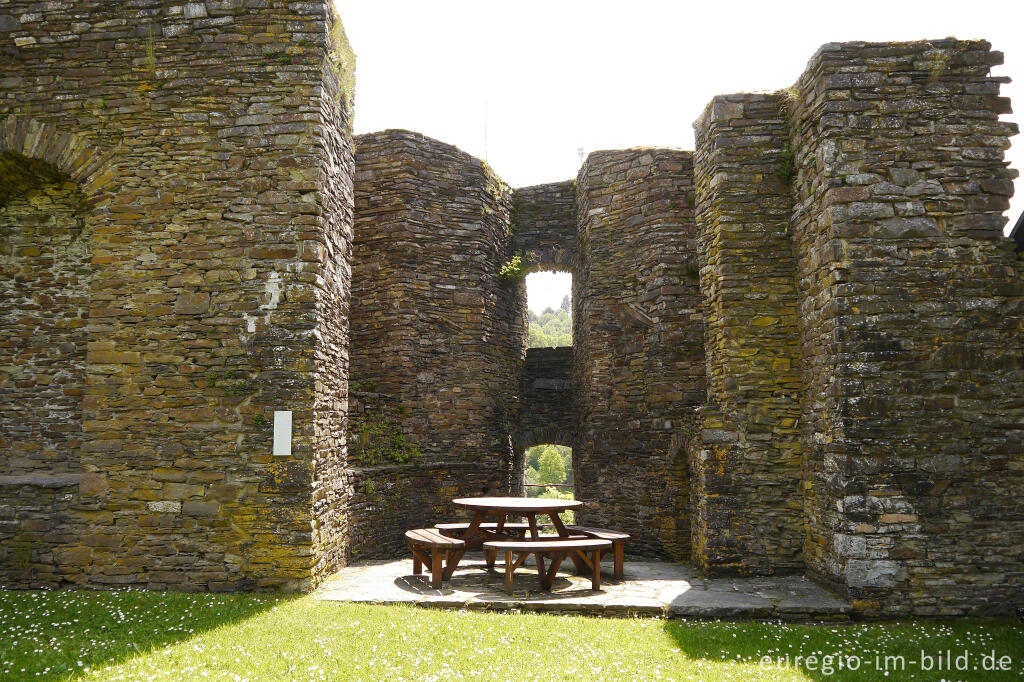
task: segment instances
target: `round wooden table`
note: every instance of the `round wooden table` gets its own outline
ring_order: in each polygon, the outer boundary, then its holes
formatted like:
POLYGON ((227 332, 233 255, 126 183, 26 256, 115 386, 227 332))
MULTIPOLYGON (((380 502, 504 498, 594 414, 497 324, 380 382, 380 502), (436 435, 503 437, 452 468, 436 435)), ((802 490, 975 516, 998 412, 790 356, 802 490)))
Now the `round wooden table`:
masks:
POLYGON ((531 539, 535 540, 539 539, 536 518, 537 514, 548 515, 554 528, 560 537, 566 537, 570 535, 558 515, 559 513, 582 506, 582 502, 575 500, 565 500, 519 497, 474 497, 470 498, 457 498, 452 501, 455 505, 475 511, 474 518, 469 528, 462 537, 468 543, 478 544, 490 538, 491 532, 479 528, 487 516, 500 516, 498 526, 494 532, 495 536, 501 535, 502 527, 509 516, 521 516, 527 519, 531 539))
MULTIPOLYGON (((537 514, 547 515, 559 537, 567 538, 572 535, 565 527, 558 515, 560 512, 581 507, 583 502, 575 500, 563 500, 540 498, 514 497, 474 497, 452 499, 454 505, 474 510, 474 518, 466 532, 461 537, 465 542, 467 548, 481 546, 487 540, 505 540, 509 539, 503 532, 503 527, 509 516, 521 516, 527 519, 531 540, 540 540, 536 519, 537 514), (499 516, 499 521, 495 529, 487 529, 480 527, 487 516, 499 516)), ((578 556, 573 553, 572 558, 578 572, 584 572, 586 567, 578 556)), ((493 566, 495 554, 485 550, 485 559, 489 568, 493 566)), ((540 574, 544 576, 545 570, 541 556, 538 552, 535 556, 540 574)))

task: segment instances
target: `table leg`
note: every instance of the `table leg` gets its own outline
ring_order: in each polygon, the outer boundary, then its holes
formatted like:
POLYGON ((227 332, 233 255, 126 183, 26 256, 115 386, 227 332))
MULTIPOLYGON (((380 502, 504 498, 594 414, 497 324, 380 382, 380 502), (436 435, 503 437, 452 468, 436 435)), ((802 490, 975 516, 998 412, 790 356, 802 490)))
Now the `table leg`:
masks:
POLYGON ((431 575, 432 579, 431 584, 432 588, 437 589, 441 587, 443 575, 442 558, 441 550, 436 547, 432 549, 431 558, 432 562, 431 569, 431 575))
MULTIPOLYGON (((558 514, 551 511, 548 515, 552 522, 552 524, 560 537, 569 537, 570 533, 565 527, 558 514)), ((585 574, 588 567, 574 551, 570 556, 578 575, 585 574)))
POLYGON ((539 535, 537 527, 536 518, 536 513, 527 513, 523 515, 526 516, 529 527, 529 530, 531 535, 531 539, 535 541, 539 540, 539 535))
POLYGON ((548 514, 553 526, 560 537, 568 537, 569 533, 562 522, 558 514, 554 512, 549 512, 548 514))
POLYGON ((466 544, 467 549, 478 544, 482 544, 483 540, 485 539, 479 529, 485 518, 485 512, 481 511, 477 511, 470 525, 467 529, 462 538, 466 544), (479 535, 479 541, 477 538, 479 535))

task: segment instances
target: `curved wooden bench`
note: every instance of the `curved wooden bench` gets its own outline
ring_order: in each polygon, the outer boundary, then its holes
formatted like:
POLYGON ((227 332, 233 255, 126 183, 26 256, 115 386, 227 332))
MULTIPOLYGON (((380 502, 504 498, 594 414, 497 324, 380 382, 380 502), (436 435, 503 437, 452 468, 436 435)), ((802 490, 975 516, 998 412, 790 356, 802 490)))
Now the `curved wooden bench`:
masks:
MULTIPOLYGON (((466 532, 471 524, 467 522, 465 523, 439 523, 433 526, 443 534, 452 537, 460 537, 460 533, 466 532)), ((529 528, 529 524, 516 522, 517 523, 504 523, 502 526, 502 532, 519 537, 524 537, 529 528)), ((479 529, 486 531, 497 532, 499 524, 490 522, 480 524, 479 529)))
POLYGON ((485 550, 505 553, 505 588, 508 593, 513 593, 513 573, 531 553, 536 557, 538 575, 542 589, 550 591, 559 566, 566 557, 576 557, 591 570, 592 589, 596 590, 600 589, 600 553, 612 547, 612 541, 597 539, 565 539, 560 538, 529 541, 525 540, 505 541, 489 541, 484 543, 485 550), (545 569, 544 557, 550 558, 551 564, 545 569), (519 554, 518 558, 513 561, 513 554, 519 554))
POLYGON ((446 537, 434 529, 415 529, 406 531, 405 536, 413 556, 413 574, 420 575, 422 565, 429 565, 431 570, 431 587, 436 589, 441 587, 442 580, 448 580, 465 552, 465 542, 457 538, 446 537), (442 558, 445 564, 442 569, 442 558))
POLYGON ((572 533, 586 536, 591 538, 607 540, 613 542, 614 564, 614 579, 622 579, 624 574, 624 544, 631 538, 628 534, 623 532, 606 529, 573 525, 569 525, 565 528, 572 533))
MULTIPOLYGON (((489 537, 497 539, 506 534, 511 539, 524 539, 529 529, 529 524, 520 522, 504 523, 486 522, 478 525, 478 534, 483 534, 485 539, 489 537), (501 528, 500 535, 498 530, 499 524, 501 528)), ((460 523, 439 523, 434 526, 445 536, 463 538, 471 524, 467 522, 460 523)), ((496 556, 495 552, 484 548, 485 561, 489 569, 494 565, 496 556)), ((469 546, 476 546, 483 543, 480 537, 475 537, 469 546)))

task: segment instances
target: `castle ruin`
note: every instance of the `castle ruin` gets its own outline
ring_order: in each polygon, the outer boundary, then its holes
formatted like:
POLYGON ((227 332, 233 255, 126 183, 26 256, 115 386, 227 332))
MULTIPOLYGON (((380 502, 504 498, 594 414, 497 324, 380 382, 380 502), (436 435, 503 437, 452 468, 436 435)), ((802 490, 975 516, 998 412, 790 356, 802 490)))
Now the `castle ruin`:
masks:
POLYGON ((984 41, 826 44, 789 91, 717 96, 695 122, 697 150, 638 149, 592 152, 574 180, 513 190, 478 159, 425 136, 395 129, 352 138, 354 59, 327 1, 239 0, 42 3, 14 0, 0 5, 0 583, 10 586, 137 587, 186 590, 309 589, 352 559, 399 555, 402 529, 453 519, 455 496, 520 492, 524 448, 549 441, 572 446, 576 489, 582 522, 627 530, 637 554, 695 563, 710 574, 804 573, 842 594, 862 615, 1007 613, 1024 595, 1024 264, 1003 229, 1014 176, 1003 157, 1017 126, 998 119, 1010 109, 989 69, 1003 58, 984 41), (520 254, 523 270, 554 269, 573 273, 573 348, 527 349, 525 285, 512 264, 520 254), (274 454, 272 424, 276 410, 292 411, 291 453, 274 454))

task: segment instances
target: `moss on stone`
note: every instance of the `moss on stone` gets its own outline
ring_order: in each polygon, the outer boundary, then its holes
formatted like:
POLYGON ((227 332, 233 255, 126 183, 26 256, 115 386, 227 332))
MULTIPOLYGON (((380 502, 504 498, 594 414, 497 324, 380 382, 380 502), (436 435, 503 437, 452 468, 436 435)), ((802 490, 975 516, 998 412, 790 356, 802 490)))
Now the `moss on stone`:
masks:
POLYGON ((354 110, 356 62, 356 56, 347 37, 341 18, 332 7, 332 17, 331 26, 328 32, 327 58, 326 63, 338 79, 341 96, 344 100, 346 108, 351 116, 354 110))

